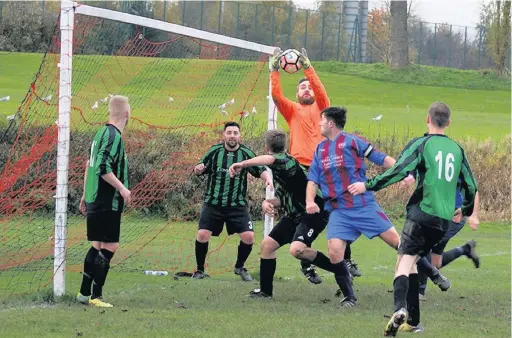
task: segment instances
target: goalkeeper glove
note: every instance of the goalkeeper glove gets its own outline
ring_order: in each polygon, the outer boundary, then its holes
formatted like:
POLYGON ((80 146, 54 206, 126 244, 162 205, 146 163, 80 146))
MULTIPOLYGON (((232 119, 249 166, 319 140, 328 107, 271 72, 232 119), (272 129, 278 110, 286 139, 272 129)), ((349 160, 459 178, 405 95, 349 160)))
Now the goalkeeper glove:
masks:
POLYGON ((308 57, 307 52, 305 48, 302 48, 301 51, 300 58, 299 58, 303 65, 304 69, 308 69, 311 65, 311 62, 308 57))
POLYGON ((272 71, 279 71, 280 65, 280 58, 282 54, 282 50, 279 47, 274 50, 274 53, 271 60, 271 67, 272 71))

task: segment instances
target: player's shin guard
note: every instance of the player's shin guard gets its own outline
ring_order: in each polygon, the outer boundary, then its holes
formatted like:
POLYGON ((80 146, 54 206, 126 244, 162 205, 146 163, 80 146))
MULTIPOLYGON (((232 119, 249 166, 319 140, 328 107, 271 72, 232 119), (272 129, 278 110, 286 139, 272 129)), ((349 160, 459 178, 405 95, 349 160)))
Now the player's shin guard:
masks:
POLYGON ((244 265, 250 254, 252 250, 253 244, 245 244, 244 242, 240 241, 238 248, 238 252, 237 259, 235 266, 235 268, 240 268, 244 267, 244 265))
POLYGON ((344 296, 354 300, 356 299, 352 286, 350 273, 345 261, 338 262, 340 263, 333 264, 334 270, 335 279, 341 290, 344 296))
POLYGON ((195 252, 197 267, 197 271, 201 271, 204 272, 205 270, 205 263, 206 257, 208 250, 208 242, 203 243, 196 240, 195 245, 195 252))
POLYGON ((114 254, 114 253, 110 251, 102 248, 96 257, 94 266, 93 279, 94 280, 92 294, 92 299, 102 297, 102 288, 105 283, 106 279, 110 266, 110 262, 114 254))
POLYGON ((407 303, 408 319, 407 323, 412 326, 417 326, 420 321, 419 286, 419 277, 417 273, 409 275, 409 286, 407 294, 407 303))
POLYGON ((91 247, 87 253, 84 262, 84 266, 82 282, 80 290, 80 294, 84 296, 91 296, 91 288, 93 280, 93 275, 95 260, 99 252, 95 247, 91 247))
POLYGON ((418 271, 422 271, 422 273, 426 275, 428 278, 432 279, 437 275, 439 274, 439 270, 431 264, 427 258, 428 257, 422 257, 418 260, 417 265, 418 271))
POLYGON ((272 296, 273 294, 273 280, 276 269, 276 259, 266 259, 260 258, 260 290, 267 295, 272 296))
POLYGON ((465 252, 463 247, 457 247, 453 249, 443 253, 442 258, 442 265, 443 267, 447 265, 453 261, 457 259, 465 253, 463 252, 465 252))
POLYGON ((402 308, 406 308, 407 299, 407 295, 409 287, 409 278, 404 275, 400 275, 394 279, 393 285, 394 287, 394 311, 396 312, 402 308))
POLYGON ((311 263, 321 269, 334 273, 336 269, 334 264, 331 263, 329 258, 319 251, 317 251, 317 254, 315 258, 311 263))

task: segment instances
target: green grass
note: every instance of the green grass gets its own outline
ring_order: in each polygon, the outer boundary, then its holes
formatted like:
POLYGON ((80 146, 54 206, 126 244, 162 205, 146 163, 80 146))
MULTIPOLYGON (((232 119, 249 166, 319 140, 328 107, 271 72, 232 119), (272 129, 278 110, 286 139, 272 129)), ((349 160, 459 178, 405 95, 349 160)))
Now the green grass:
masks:
MULTIPOLYGON (((451 106, 453 114, 452 125, 448 130, 450 136, 459 139, 468 137, 481 139, 489 137, 499 139, 510 134, 510 99, 509 80, 498 77, 491 73, 419 66, 414 66, 407 70, 393 71, 381 64, 349 64, 329 62, 314 62, 333 105, 345 105, 350 113, 346 130, 362 132, 373 138, 384 138, 388 135, 409 137, 425 132, 425 112, 432 101, 444 101, 451 106), (371 121, 373 117, 383 114, 381 122, 371 121)), ((214 124, 224 120, 217 106, 235 97, 235 105, 227 110, 233 116, 243 109, 251 110, 254 105, 259 113, 250 117, 254 129, 265 130, 267 117, 266 84, 268 79, 266 70, 250 62, 229 62, 190 60, 167 59, 87 56, 76 56, 74 60, 73 89, 73 104, 76 108, 72 115, 73 127, 79 129, 86 127, 79 112, 90 122, 104 121, 107 107, 103 103, 97 111, 90 108, 95 102, 113 92, 128 94, 132 103, 133 116, 148 123, 163 127, 173 127, 194 124, 214 124), (169 103, 169 96, 174 97, 174 102, 169 103)), ((0 53, 0 96, 11 95, 11 102, 0 102, 0 113, 10 115, 14 113, 25 94, 41 62, 41 54, 0 53)), ((38 112, 38 123, 53 123, 55 119, 55 110, 35 101, 33 110, 38 112)), ((301 73, 293 75, 282 74, 284 91, 287 97, 294 98, 296 81, 301 77, 301 73)), ((43 69, 42 83, 46 84, 56 76, 56 56, 51 56, 43 69)), ((40 85, 37 93, 42 97, 50 93, 55 94, 51 104, 56 105, 56 88, 40 85)), ((279 115, 278 125, 287 130, 284 120, 279 115)), ((139 128, 139 123, 131 123, 131 128, 139 128)))
MULTIPOLYGON (((258 283, 242 283, 230 272, 215 275, 207 280, 195 281, 185 278, 174 280, 170 277, 145 276, 140 272, 127 272, 127 268, 148 260, 142 252, 120 270, 118 266, 111 271, 105 289, 106 298, 115 304, 115 308, 106 310, 84 307, 75 303, 72 298, 79 287, 80 273, 67 272, 67 296, 56 303, 52 301, 48 291, 0 298, 0 337, 49 336, 56 337, 85 336, 191 336, 195 337, 256 336, 281 337, 308 336, 322 337, 327 336, 366 337, 379 336, 392 310, 392 282, 395 253, 378 239, 370 241, 362 237, 353 245, 353 256, 357 261, 363 276, 355 280, 355 288, 359 301, 358 307, 350 310, 342 310, 333 294, 337 288, 331 276, 323 273, 324 283, 316 286, 309 284, 298 271, 299 263, 287 254, 287 247, 279 251, 275 285, 275 301, 250 300, 246 296, 258 283)), ((511 316, 510 285, 510 224, 483 224, 476 233, 465 227, 449 244, 449 249, 472 238, 478 242, 477 249, 481 256, 481 268, 476 270, 468 259, 461 258, 443 269, 444 274, 452 280, 452 289, 444 293, 430 283, 427 292, 428 301, 422 302, 422 322, 426 328, 425 337, 509 337, 511 316)), ((174 258, 193 255, 193 236, 195 224, 171 224, 174 229, 165 230, 151 245, 151 251, 164 266, 174 258), (191 235, 188 246, 175 246, 178 235, 191 235)), ((220 251, 228 253, 221 258, 209 257, 210 271, 221 265, 229 269, 235 256, 237 238, 231 238, 228 245, 220 251)), ((251 273, 257 274, 257 248, 250 257, 251 273)), ((124 244, 116 256, 123 256, 137 245, 124 244)), ((314 245, 325 252, 326 239, 322 234, 314 245)), ((152 220, 155 229, 161 228, 166 224, 152 220)), ((143 236, 150 236, 155 232, 143 230, 143 236)), ((219 244, 218 240, 209 246, 212 251, 219 244)), ((79 253, 83 256, 88 247, 82 246, 79 253)), ((261 233, 261 223, 257 223, 257 235, 261 233)), ((72 221, 73 226, 84 228, 82 224, 72 221)), ((126 243, 127 230, 122 239, 126 243)))

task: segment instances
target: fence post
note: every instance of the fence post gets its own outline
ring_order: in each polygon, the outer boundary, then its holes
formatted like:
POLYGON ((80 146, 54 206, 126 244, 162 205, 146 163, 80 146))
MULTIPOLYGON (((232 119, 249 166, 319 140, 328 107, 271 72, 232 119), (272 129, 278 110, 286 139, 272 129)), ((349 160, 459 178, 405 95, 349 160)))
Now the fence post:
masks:
POLYGON ((274 46, 274 29, 275 21, 274 23, 275 17, 275 8, 276 7, 272 6, 272 10, 271 25, 271 46, 274 46))
POLYGON ((2 21, 3 11, 3 1, 0 1, 0 25, 2 21))
POLYGON ((186 1, 181 1, 182 7, 181 24, 184 25, 185 25, 185 15, 186 5, 186 1))
POLYGON ((239 23, 240 15, 240 2, 235 3, 237 4, 237 13, 236 22, 235 33, 235 37, 238 38, 239 23))
POLYGON ((202 0, 200 6, 200 29, 203 30, 203 22, 204 6, 204 1, 202 0))
POLYGON ((340 55, 340 48, 341 32, 342 16, 340 12, 339 15, 339 22, 338 26, 337 43, 337 61, 339 61, 340 55))
POLYGON ((477 68, 480 68, 481 58, 481 50, 482 40, 483 32, 483 28, 480 28, 479 31, 479 36, 478 51, 477 68))
POLYGON ((164 0, 163 3, 163 14, 162 21, 164 21, 165 23, 166 19, 166 6, 167 0, 164 0))
POLYGON ((467 26, 465 26, 464 43, 463 61, 463 69, 466 69, 466 63, 467 45, 467 26))
POLYGON ((324 37, 325 19, 325 12, 322 12, 322 21, 321 38, 321 45, 320 60, 323 61, 324 37))
POLYGON ((291 36, 293 31, 292 28, 292 8, 293 7, 289 6, 288 11, 288 45, 291 49, 291 36))
POLYGON ((306 10, 306 16, 305 31, 305 35, 304 48, 307 49, 307 42, 308 28, 309 14, 309 10, 306 10))
POLYGON ((434 61, 433 65, 436 66, 437 62, 437 23, 435 23, 434 38, 434 61))
POLYGON ((449 36, 448 53, 448 62, 447 66, 450 67, 451 67, 451 59, 452 45, 451 41, 452 35, 452 25, 450 25, 449 36))
POLYGON ((421 63, 421 59, 422 41, 422 23, 420 20, 420 30, 418 46, 417 64, 420 65, 421 63))
POLYGON ((257 35, 257 24, 258 20, 257 22, 258 12, 258 4, 256 4, 255 7, 254 25, 253 31, 253 35, 254 35, 253 39, 254 41, 257 35))
POLYGON ((217 33, 220 34, 221 32, 221 24, 222 8, 222 1, 220 1, 219 4, 218 21, 218 29, 217 33))

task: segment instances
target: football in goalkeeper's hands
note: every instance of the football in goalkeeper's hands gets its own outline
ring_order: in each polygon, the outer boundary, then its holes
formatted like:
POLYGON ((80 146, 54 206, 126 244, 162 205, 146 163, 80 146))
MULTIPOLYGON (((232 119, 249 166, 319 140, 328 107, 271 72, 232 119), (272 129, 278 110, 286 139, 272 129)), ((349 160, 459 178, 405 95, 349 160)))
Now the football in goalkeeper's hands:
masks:
POLYGON ((280 61, 280 65, 282 69, 288 73, 292 74, 296 72, 302 68, 302 62, 300 61, 299 56, 300 55, 298 51, 294 49, 289 49, 282 53, 282 55, 280 61))

